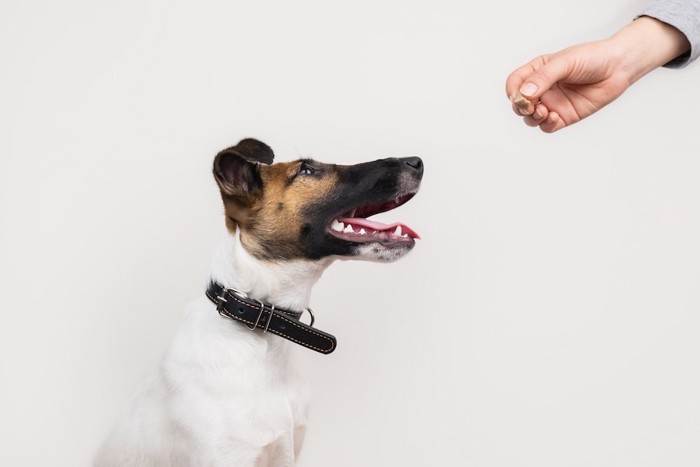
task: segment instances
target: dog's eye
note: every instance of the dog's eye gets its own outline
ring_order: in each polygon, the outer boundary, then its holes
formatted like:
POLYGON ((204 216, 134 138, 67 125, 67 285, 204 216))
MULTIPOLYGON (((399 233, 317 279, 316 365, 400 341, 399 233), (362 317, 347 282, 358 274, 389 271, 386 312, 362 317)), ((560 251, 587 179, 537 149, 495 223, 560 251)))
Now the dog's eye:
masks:
POLYGON ((319 171, 307 163, 302 163, 299 168, 299 172, 297 172, 301 175, 313 175, 315 174, 319 171))

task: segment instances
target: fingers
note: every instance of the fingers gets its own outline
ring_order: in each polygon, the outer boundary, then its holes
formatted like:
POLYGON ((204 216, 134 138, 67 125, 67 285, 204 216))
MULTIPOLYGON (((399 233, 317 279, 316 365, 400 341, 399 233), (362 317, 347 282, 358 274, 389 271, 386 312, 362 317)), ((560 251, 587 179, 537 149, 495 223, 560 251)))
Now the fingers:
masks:
POLYGON ((552 133, 561 129, 567 126, 566 122, 564 120, 557 112, 550 111, 544 104, 540 103, 536 105, 531 105, 533 109, 530 115, 525 115, 523 119, 525 124, 531 127, 540 127, 541 130, 546 133, 552 133))
POLYGON ((556 54, 554 55, 545 55, 538 57, 514 71, 506 80, 506 91, 511 101, 513 110, 518 115, 523 117, 524 123, 532 127, 539 126, 541 130, 547 133, 551 133, 568 126, 557 111, 552 111, 539 100, 546 93, 558 82, 567 78, 571 73, 574 66, 574 60, 567 54, 556 54))
POLYGON ((534 112, 542 96, 555 84, 569 75, 573 66, 573 60, 568 58, 568 55, 554 54, 556 55, 543 55, 522 66, 509 75, 506 81, 506 92, 512 103, 514 112, 520 116, 529 116, 534 112))
POLYGON ((541 56, 522 66, 509 75, 506 81, 506 92, 508 97, 511 101, 514 113, 519 116, 527 116, 534 112, 537 100, 530 99, 522 94, 520 90, 526 78, 531 75, 544 64, 546 60, 545 56, 541 56))
POLYGON ((546 120, 549 115, 549 111, 546 106, 541 104, 537 104, 534 108, 534 110, 532 114, 524 117, 523 121, 527 125, 533 127, 539 126, 543 122, 546 120))
POLYGON ((573 60, 569 60, 567 55, 556 55, 543 58, 544 64, 537 68, 534 72, 524 77, 523 82, 518 91, 526 98, 533 102, 538 102, 542 95, 548 91, 553 85, 569 76, 574 65, 573 60))
POLYGON ((520 67, 509 75, 506 81, 506 93, 508 98, 512 101, 520 90, 526 79, 544 65, 547 59, 547 56, 541 56, 534 59, 528 63, 520 67))
POLYGON ((562 119, 558 113, 554 112, 550 112, 546 119, 539 124, 541 130, 546 133, 552 133, 561 129, 567 126, 566 122, 562 119))

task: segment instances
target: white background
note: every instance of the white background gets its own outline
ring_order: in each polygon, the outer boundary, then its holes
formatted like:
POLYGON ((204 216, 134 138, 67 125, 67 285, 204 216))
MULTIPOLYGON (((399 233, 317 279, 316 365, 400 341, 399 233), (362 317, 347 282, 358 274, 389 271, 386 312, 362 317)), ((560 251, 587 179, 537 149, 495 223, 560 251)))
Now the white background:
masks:
POLYGON ((0 466, 86 466, 131 390, 158 362, 188 301, 202 294, 212 254, 224 232, 222 207, 209 169, 215 152, 249 135, 270 143, 281 161, 309 155, 328 162, 350 163, 382 157, 420 155, 427 165, 422 192, 410 204, 383 218, 406 221, 424 237, 410 256, 392 265, 343 262, 330 267, 311 298, 321 328, 337 335, 340 348, 330 357, 299 351, 316 392, 301 467, 342 466, 700 466, 700 245, 700 154, 697 132, 700 68, 655 71, 599 115, 552 136, 527 127, 512 114, 503 89, 507 74, 533 56, 613 33, 644 7, 641 1, 395 1, 186 2, 182 1, 78 2, 2 2, 0 12, 0 466))

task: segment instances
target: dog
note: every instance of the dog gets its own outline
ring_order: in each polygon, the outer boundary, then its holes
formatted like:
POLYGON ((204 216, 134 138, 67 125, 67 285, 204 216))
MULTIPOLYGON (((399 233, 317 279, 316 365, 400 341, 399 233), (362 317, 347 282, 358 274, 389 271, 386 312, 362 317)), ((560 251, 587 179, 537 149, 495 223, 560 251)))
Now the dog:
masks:
POLYGON ((304 437, 309 397, 308 385, 294 364, 292 347, 298 345, 326 354, 335 350, 336 338, 301 321, 300 316, 308 310, 311 288, 335 259, 356 259, 387 262, 399 259, 413 248, 418 235, 404 224, 385 224, 365 219, 407 203, 418 191, 423 175, 423 162, 419 157, 383 159, 355 165, 331 165, 308 159, 273 164, 274 154, 269 146, 250 137, 221 152, 214 158, 213 173, 223 201, 227 234, 213 261, 210 284, 205 294, 191 305, 158 369, 136 392, 96 456, 95 467, 130 466, 197 466, 286 467, 295 465, 304 437))

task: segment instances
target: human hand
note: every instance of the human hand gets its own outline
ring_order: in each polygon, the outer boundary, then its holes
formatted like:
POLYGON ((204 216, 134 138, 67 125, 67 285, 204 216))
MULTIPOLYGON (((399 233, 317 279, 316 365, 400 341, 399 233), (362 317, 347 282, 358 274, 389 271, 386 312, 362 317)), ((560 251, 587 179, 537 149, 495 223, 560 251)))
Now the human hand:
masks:
POLYGON ((690 47, 687 38, 675 28, 652 18, 642 17, 627 26, 609 39, 576 45, 553 54, 540 56, 513 72, 507 79, 506 91, 513 105, 514 112, 523 118, 528 126, 539 126, 541 130, 550 133, 575 123, 593 114, 617 98, 631 85, 647 73, 680 55, 690 47))

